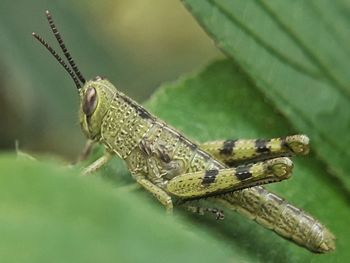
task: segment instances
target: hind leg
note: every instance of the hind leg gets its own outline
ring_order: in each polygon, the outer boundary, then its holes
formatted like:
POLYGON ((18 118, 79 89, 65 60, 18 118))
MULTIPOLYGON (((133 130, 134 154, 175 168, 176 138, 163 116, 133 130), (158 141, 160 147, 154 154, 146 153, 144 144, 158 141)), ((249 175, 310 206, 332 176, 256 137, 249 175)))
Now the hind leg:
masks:
POLYGON ((166 185, 166 192, 183 199, 192 198, 196 198, 226 192, 230 192, 256 185, 280 181, 289 178, 293 165, 290 159, 286 157, 280 157, 260 162, 238 166, 233 168, 215 169, 182 174, 171 179, 166 185))
POLYGON ((226 140, 207 142, 200 145, 201 149, 202 149, 209 153, 215 158, 223 162, 229 166, 235 166, 246 163, 259 161, 283 156, 304 155, 309 152, 309 138, 305 135, 294 135, 285 137, 269 139, 248 139, 226 140))

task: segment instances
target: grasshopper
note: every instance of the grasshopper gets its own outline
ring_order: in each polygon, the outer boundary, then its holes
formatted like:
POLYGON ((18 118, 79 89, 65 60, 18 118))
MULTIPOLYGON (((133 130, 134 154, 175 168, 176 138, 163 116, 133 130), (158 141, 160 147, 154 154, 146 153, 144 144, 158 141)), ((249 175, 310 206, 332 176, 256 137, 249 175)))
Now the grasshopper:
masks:
POLYGON ((131 174, 138 184, 151 193, 170 213, 176 204, 180 204, 190 210, 202 214, 206 212, 214 213, 217 219, 223 219, 223 212, 215 208, 193 206, 193 200, 210 198, 244 215, 265 227, 273 230, 278 234, 314 252, 325 253, 335 249, 335 237, 326 227, 305 212, 293 206, 278 196, 266 190, 260 185, 280 181, 290 177, 293 165, 290 156, 307 154, 309 150, 309 138, 305 135, 296 135, 271 139, 243 139, 208 142, 200 145, 188 139, 178 131, 159 119, 133 100, 118 90, 106 79, 98 76, 86 82, 67 49, 50 13, 46 10, 46 16, 51 29, 63 52, 70 66, 37 34, 32 34, 56 59, 70 75, 76 85, 80 99, 79 117, 82 130, 88 140, 80 159, 86 158, 92 146, 97 143, 105 145, 105 154, 83 170, 83 174, 90 174, 104 165, 115 155, 124 160, 131 174))

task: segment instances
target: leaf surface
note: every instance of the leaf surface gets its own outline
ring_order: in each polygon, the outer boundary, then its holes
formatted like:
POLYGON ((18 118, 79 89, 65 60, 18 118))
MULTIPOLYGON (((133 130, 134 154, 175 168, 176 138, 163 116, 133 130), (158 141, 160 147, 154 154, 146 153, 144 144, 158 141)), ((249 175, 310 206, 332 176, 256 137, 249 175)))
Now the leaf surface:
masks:
POLYGON ((272 101, 275 107, 286 116, 295 129, 310 136, 313 142, 313 149, 345 187, 350 191, 350 177, 348 173, 350 166, 349 158, 350 138, 348 134, 350 127, 350 76, 349 72, 350 62, 349 34, 348 29, 350 25, 349 13, 350 7, 346 1, 262 1, 258 0, 244 1, 218 0, 183 0, 185 4, 203 27, 227 55, 237 62, 240 66, 256 84, 256 88, 272 101))
POLYGON ((182 262, 187 260, 204 262, 227 261, 229 250, 223 242, 217 241, 198 227, 191 227, 180 218, 173 218, 166 216, 164 212, 151 204, 146 199, 114 186, 104 180, 97 178, 80 177, 77 169, 70 170, 64 169, 55 163, 42 163, 15 158, 11 156, 0 155, 0 254, 1 262, 158 262, 182 262))

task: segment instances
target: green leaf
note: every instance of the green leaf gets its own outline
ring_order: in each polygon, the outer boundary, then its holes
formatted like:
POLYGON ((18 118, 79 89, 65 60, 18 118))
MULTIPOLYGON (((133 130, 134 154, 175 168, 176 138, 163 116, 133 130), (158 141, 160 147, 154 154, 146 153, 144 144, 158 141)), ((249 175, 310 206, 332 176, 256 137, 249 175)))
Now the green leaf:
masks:
POLYGON ((350 26, 349 7, 345 1, 259 1, 203 0, 183 0, 184 3, 218 45, 228 56, 237 61, 240 66, 255 83, 257 88, 284 114, 296 129, 310 136, 316 153, 327 165, 330 170, 339 178, 346 188, 350 191, 350 177, 348 173, 350 166, 349 158, 350 138, 348 134, 350 127, 350 78, 348 71, 350 64, 350 48, 348 44, 350 39, 348 32, 350 26))
MULTIPOLYGON (((217 139, 238 138, 264 138, 287 135, 293 133, 293 128, 285 118, 274 110, 272 105, 266 101, 263 93, 256 90, 248 77, 229 61, 223 61, 212 64, 201 73, 164 86, 157 92, 146 105, 161 118, 184 133, 200 142, 217 139)), ((350 256, 350 252, 346 249, 350 241, 350 235, 347 221, 350 216, 350 212, 348 208, 348 194, 341 189, 332 179, 326 171, 323 163, 312 155, 296 159, 293 179, 267 186, 300 208, 304 209, 328 226, 338 239, 336 251, 327 255, 316 255, 279 237, 271 231, 265 229, 242 216, 228 212, 223 223, 207 222, 204 218, 199 218, 194 222, 201 225, 218 238, 224 240, 235 251, 239 250, 246 254, 245 262, 267 261, 272 262, 309 262, 313 260, 320 262, 343 262, 350 256)))
POLYGON ((64 169, 53 163, 42 163, 0 155, 0 254, 1 262, 155 262, 220 262, 228 260, 228 256, 233 254, 224 243, 215 240, 202 229, 188 225, 179 218, 172 218, 165 215, 164 211, 149 204, 145 198, 141 198, 125 190, 116 188, 109 183, 98 178, 80 177, 76 169, 64 169))

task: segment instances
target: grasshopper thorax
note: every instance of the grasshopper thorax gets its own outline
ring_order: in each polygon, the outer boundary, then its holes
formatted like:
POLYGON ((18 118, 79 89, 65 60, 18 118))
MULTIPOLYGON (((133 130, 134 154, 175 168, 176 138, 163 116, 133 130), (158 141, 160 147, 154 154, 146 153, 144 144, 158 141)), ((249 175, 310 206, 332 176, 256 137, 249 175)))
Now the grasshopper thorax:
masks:
POLYGON ((103 119, 107 112, 116 91, 115 87, 107 80, 100 77, 97 77, 94 79, 86 82, 80 90, 79 88, 80 102, 80 107, 79 114, 80 124, 83 131, 86 136, 90 139, 95 140, 99 140, 101 131, 101 127, 103 119))

